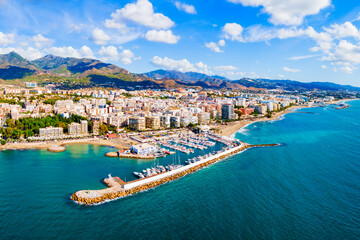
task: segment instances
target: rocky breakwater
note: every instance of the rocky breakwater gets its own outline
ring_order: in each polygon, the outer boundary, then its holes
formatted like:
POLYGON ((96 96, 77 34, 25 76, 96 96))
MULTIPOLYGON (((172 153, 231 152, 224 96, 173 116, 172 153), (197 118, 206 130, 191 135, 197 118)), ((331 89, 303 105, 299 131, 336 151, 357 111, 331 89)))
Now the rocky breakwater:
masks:
POLYGON ((55 145, 51 146, 47 149, 47 150, 51 152, 62 152, 66 150, 67 149, 63 146, 55 145))
POLYGON ((159 174, 155 176, 141 179, 126 183, 123 186, 117 182, 110 176, 103 181, 108 185, 109 188, 101 190, 83 190, 72 194, 71 199, 77 203, 83 205, 88 205, 86 206, 94 205, 128 196, 135 194, 139 192, 145 191, 165 183, 167 183, 180 178, 184 176, 195 172, 210 165, 220 161, 228 157, 229 156, 237 153, 252 147, 267 147, 278 146, 278 144, 250 145, 251 144, 242 143, 241 145, 227 151, 223 154, 219 154, 208 160, 204 160, 195 164, 188 165, 176 170, 169 172, 159 174))
POLYGON ((82 190, 75 193, 71 195, 71 200, 72 200, 81 205, 89 205, 87 206, 99 204, 107 201, 117 199, 125 196, 125 192, 122 185, 118 182, 117 183, 116 178, 114 178, 109 175, 109 177, 104 179, 103 181, 108 187, 108 188, 100 190, 82 190))

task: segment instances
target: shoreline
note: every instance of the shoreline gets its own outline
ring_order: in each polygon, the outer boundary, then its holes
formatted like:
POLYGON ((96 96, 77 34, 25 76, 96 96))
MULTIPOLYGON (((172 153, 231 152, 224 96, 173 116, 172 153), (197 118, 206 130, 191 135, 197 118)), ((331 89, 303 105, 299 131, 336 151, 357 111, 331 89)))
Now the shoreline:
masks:
POLYGON ((271 118, 263 117, 258 119, 250 120, 242 120, 230 125, 231 126, 226 126, 220 129, 221 133, 219 134, 226 137, 234 138, 236 133, 240 130, 250 125, 258 122, 275 121, 279 120, 279 118, 289 113, 293 113, 295 111, 294 110, 306 108, 312 108, 312 106, 293 106, 281 112, 278 112, 274 114, 271 118))
POLYGON ((122 146, 113 143, 108 140, 98 139, 77 139, 75 140, 63 140, 46 142, 24 143, 13 143, 4 145, 0 145, 0 150, 20 150, 41 149, 48 149, 54 146, 57 146, 64 147, 67 145, 85 144, 92 145, 96 145, 114 147, 118 149, 122 149, 122 146))
MULTIPOLYGON (((12 143, 4 145, 0 145, 0 150, 16 150, 39 149, 49 149, 50 147, 57 146, 64 147, 71 144, 81 144, 96 145, 113 147, 119 150, 127 149, 121 144, 117 143, 110 142, 112 141, 96 138, 87 138, 85 139, 65 140, 37 142, 29 143, 28 142, 22 143, 12 143)), ((218 129, 222 132, 219 135, 227 137, 235 138, 235 134, 242 129, 254 123, 266 121, 274 121, 279 120, 280 117, 285 115, 289 113, 295 112, 294 110, 305 108, 313 108, 318 106, 293 106, 281 112, 277 112, 270 118, 263 117, 258 119, 252 120, 243 120, 231 123, 228 125, 223 125, 218 129)), ((343 99, 326 103, 326 105, 337 104, 343 102, 354 101, 360 99, 343 99)))
MULTIPOLYGON (((242 129, 245 128, 250 125, 258 122, 275 121, 280 120, 280 116, 281 117, 289 113, 297 113, 294 111, 298 109, 315 108, 319 106, 293 106, 281 112, 278 112, 274 114, 271 118, 264 117, 254 120, 245 120, 239 121, 234 124, 220 128, 221 133, 219 134, 222 136, 233 138, 235 138, 236 133, 242 129)), ((360 99, 342 99, 335 101, 327 102, 326 105, 338 104, 342 102, 347 103, 345 102, 358 100, 360 99)))

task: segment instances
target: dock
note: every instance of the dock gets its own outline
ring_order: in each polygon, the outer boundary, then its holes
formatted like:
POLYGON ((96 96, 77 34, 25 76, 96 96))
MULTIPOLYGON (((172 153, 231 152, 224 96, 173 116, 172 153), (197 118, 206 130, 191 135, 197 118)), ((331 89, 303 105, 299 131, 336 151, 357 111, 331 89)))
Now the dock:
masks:
POLYGON ((178 179, 222 160, 230 156, 250 148, 257 147, 272 147, 281 145, 279 144, 266 144, 252 145, 242 142, 240 142, 237 146, 202 160, 176 169, 171 171, 159 173, 157 175, 135 180, 130 182, 124 182, 119 178, 110 176, 102 181, 109 187, 101 190, 81 190, 71 195, 70 199, 78 204, 88 206, 95 205, 125 197, 150 189, 162 184, 178 179))

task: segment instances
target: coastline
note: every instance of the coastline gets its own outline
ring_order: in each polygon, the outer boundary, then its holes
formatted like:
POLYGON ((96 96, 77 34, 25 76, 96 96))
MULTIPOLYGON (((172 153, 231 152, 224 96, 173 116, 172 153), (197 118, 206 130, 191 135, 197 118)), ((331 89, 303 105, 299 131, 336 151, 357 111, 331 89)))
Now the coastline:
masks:
MULTIPOLYGON (((236 122, 231 124, 232 125, 221 126, 219 130, 221 131, 220 134, 221 135, 226 137, 235 138, 235 134, 242 129, 250 125, 258 122, 273 121, 279 120, 280 117, 285 115, 289 113, 295 113, 294 109, 295 110, 299 109, 312 108, 319 107, 317 106, 293 106, 281 112, 278 112, 274 114, 271 118, 263 117, 258 119, 250 120, 245 120, 236 122)), ((338 104, 342 102, 354 101, 360 99, 342 99, 335 101, 327 102, 326 105, 338 104)))
POLYGON ((52 141, 46 142, 24 143, 13 143, 4 145, 0 145, 0 150, 16 150, 37 149, 48 149, 54 146, 60 146, 65 147, 66 145, 75 144, 82 144, 97 145, 113 147, 120 149, 124 148, 119 144, 115 144, 113 143, 108 140, 88 138, 86 139, 66 140, 52 141))
MULTIPOLYGON (((48 149, 54 146, 58 146, 63 147, 70 144, 84 144, 105 146, 114 147, 119 150, 123 150, 127 148, 123 144, 111 142, 110 140, 106 140, 97 138, 85 138, 87 139, 64 140, 52 141, 27 143, 29 142, 21 143, 12 143, 4 145, 0 145, 0 150, 15 150, 38 149, 48 149)), ((293 112, 297 109, 309 108, 318 107, 316 106, 293 106, 281 112, 274 113, 271 118, 264 117, 252 120, 244 120, 233 122, 228 125, 214 126, 220 130, 219 135, 234 138, 236 133, 240 130, 252 124, 257 122, 270 121, 274 121, 278 120, 282 116, 293 112)), ((359 100, 360 99, 344 99, 325 103, 328 105, 344 102, 359 100)))
POLYGON ((244 120, 233 123, 231 125, 227 125, 219 129, 221 131, 220 135, 227 137, 229 137, 234 138, 235 134, 240 130, 254 123, 261 122, 270 121, 274 121, 279 120, 280 117, 289 113, 291 113, 295 111, 293 110, 307 108, 313 108, 310 106, 293 106, 281 112, 276 112, 278 113, 273 114, 271 118, 264 117, 252 120, 244 120))

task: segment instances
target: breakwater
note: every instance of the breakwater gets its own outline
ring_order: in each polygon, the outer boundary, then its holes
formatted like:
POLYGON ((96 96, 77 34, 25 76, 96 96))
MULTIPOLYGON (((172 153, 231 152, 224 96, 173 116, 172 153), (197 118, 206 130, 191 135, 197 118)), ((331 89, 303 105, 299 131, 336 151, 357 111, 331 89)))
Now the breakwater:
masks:
POLYGON ((101 190, 81 190, 71 195, 71 200, 79 204, 88 206, 95 205, 125 197, 144 191, 180 178, 188 174, 190 174, 210 165, 220 161, 232 155, 253 147, 268 147, 279 146, 279 144, 271 144, 251 145, 243 142, 237 146, 192 164, 167 172, 162 173, 149 177, 125 183, 121 181, 118 177, 114 177, 104 178, 104 183, 109 187, 101 190))

